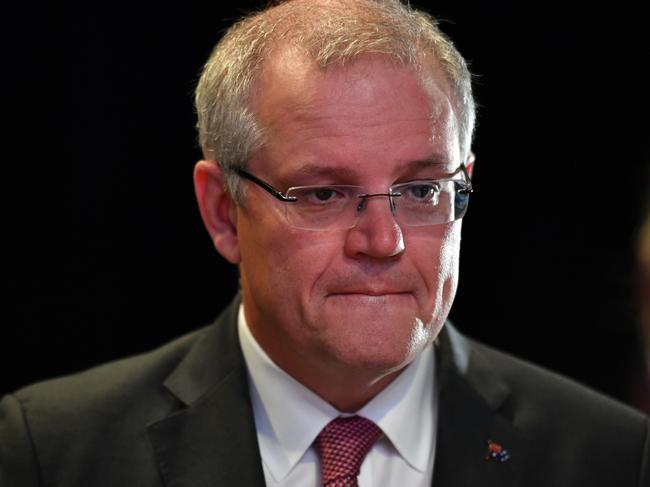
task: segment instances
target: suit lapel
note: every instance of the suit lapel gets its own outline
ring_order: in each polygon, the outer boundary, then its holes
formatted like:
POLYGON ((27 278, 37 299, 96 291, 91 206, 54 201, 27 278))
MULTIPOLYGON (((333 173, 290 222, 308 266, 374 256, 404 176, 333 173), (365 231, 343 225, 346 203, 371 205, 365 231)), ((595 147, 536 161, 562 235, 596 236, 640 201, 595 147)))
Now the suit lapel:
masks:
POLYGON ((165 485, 201 487, 226 485, 249 486, 264 486, 264 481, 252 410, 249 396, 246 369, 239 345, 236 328, 239 299, 237 299, 194 346, 186 357, 165 382, 165 386, 182 404, 182 409, 170 416, 149 426, 147 430, 156 455, 165 485))
POLYGON ((525 458, 526 441, 515 428, 504 406, 510 394, 509 387, 499 377, 492 373, 489 365, 478 351, 452 327, 447 325, 439 344, 439 381, 440 393, 437 443, 433 487, 489 486, 512 487, 520 485, 520 475, 525 458), (496 448, 500 446, 508 451, 509 458, 502 462, 498 458, 486 459, 489 441, 494 442, 496 448))

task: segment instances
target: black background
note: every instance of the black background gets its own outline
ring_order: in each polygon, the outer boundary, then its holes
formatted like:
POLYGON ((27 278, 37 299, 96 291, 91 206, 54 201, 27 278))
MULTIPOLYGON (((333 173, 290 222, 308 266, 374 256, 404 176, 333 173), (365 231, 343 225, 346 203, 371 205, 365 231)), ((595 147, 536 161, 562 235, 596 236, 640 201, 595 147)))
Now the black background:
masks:
MULTIPOLYGON (((201 223, 193 194, 192 167, 198 156, 191 95, 203 63, 226 25, 261 2, 239 2, 235 5, 190 1, 190 3, 28 3, 5 9, 3 23, 5 102, 3 205, 4 274, 8 285, 1 339, 0 392, 152 348, 213 319, 236 291, 236 270, 218 258, 201 223)), ((633 389, 644 370, 637 320, 635 246, 648 186, 648 14, 630 1, 594 1, 581 3, 413 1, 443 20, 441 25, 469 61, 476 77, 475 92, 480 108, 476 140, 475 192, 464 225, 460 286, 451 318, 467 334, 577 379, 622 400, 634 403, 633 389)))

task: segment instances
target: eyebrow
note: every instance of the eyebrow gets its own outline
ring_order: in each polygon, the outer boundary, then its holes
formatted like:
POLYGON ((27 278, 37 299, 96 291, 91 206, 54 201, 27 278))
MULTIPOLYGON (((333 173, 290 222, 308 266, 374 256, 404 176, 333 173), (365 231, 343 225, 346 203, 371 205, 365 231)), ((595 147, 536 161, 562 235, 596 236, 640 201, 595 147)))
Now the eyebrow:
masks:
POLYGON ((423 159, 411 161, 405 164, 402 169, 409 170, 415 170, 424 169, 432 167, 446 167, 451 165, 451 161, 446 157, 442 155, 436 154, 432 154, 423 159))
POLYGON ((343 166, 331 167, 333 166, 322 166, 311 164, 307 164, 300 167, 296 172, 292 174, 293 177, 302 178, 334 177, 342 177, 351 178, 356 175, 356 171, 349 167, 343 166))
MULTIPOLYGON (((323 178, 328 177, 332 178, 336 177, 341 178, 352 179, 358 175, 354 168, 347 166, 321 166, 314 164, 305 164, 297 169, 291 176, 295 178, 323 178)), ((414 160, 403 164, 399 168, 400 171, 409 172, 415 172, 419 170, 434 167, 443 167, 447 166, 451 163, 448 158, 438 154, 432 154, 422 159, 414 160)))

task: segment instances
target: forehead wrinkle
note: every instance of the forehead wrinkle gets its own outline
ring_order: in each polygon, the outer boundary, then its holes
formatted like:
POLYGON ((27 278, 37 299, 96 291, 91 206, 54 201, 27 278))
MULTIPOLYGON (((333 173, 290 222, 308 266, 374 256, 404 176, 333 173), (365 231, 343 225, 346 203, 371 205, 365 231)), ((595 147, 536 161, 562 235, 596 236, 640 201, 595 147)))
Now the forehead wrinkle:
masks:
MULTIPOLYGON (((383 94, 374 91, 374 95, 381 95, 378 103, 369 103, 378 97, 369 95, 367 100, 360 100, 350 95, 354 88, 369 83, 368 90, 372 91, 372 70, 374 64, 365 67, 359 64, 345 67, 335 67, 324 71, 314 68, 310 63, 292 56, 283 57, 266 65, 262 75, 257 80, 252 105, 266 133, 266 146, 279 136, 285 138, 287 133, 293 133, 293 142, 299 146, 309 141, 323 140, 317 144, 321 146, 330 144, 328 138, 339 138, 342 144, 355 137, 364 137, 364 130, 383 127, 379 133, 368 132, 373 137, 379 137, 378 143, 393 136, 401 137, 420 134, 424 131, 420 126, 416 131, 410 130, 409 123, 427 122, 426 135, 434 149, 446 140, 452 142, 449 148, 452 152, 444 160, 455 159, 452 154, 456 152, 454 140, 458 134, 456 114, 447 91, 447 83, 431 73, 414 77, 421 90, 418 99, 405 100, 422 104, 421 116, 415 114, 411 117, 401 116, 399 108, 400 96, 389 96, 395 91, 394 86, 388 86, 390 93, 382 89, 383 94), (386 110, 397 112, 395 117, 388 120, 380 115, 386 110), (263 96, 270 89, 274 96, 263 96), (340 120, 346 123, 332 123, 340 120)), ((393 66, 398 72, 403 68, 393 66)))
MULTIPOLYGON (((297 124, 301 130, 322 130, 324 125, 329 129, 334 129, 327 135, 348 135, 347 131, 336 132, 339 123, 320 125, 323 122, 345 120, 347 129, 352 128, 375 128, 384 126, 397 125, 404 123, 416 123, 424 120, 429 122, 431 131, 439 121, 444 125, 454 119, 450 116, 452 111, 446 99, 441 103, 436 103, 429 97, 429 109, 427 116, 415 117, 398 116, 388 121, 380 121, 368 120, 367 103, 345 103, 345 110, 332 111, 332 100, 325 98, 327 94, 322 94, 323 100, 317 93, 312 93, 310 97, 306 97, 302 100, 292 100, 292 104, 287 104, 274 118, 266 117, 266 125, 270 128, 277 126, 284 127, 288 124, 297 124), (362 108, 361 112, 355 109, 362 108)), ((378 112, 382 111, 380 107, 373 107, 378 112)))

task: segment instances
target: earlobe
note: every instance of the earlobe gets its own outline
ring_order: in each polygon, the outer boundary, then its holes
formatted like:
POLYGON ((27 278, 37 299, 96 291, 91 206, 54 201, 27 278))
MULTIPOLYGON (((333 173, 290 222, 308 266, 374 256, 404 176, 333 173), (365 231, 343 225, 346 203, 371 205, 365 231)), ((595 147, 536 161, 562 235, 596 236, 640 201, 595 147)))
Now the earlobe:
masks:
POLYGON ((470 151, 465 162, 465 164, 468 174, 471 178, 472 176, 474 165, 476 159, 475 154, 471 151, 470 151))
POLYGON ((236 206, 226 188, 222 170, 215 161, 208 161, 202 160, 196 163, 194 170, 194 186, 201 217, 217 251, 230 263, 239 264, 241 260, 238 244, 238 239, 236 221, 236 206))

